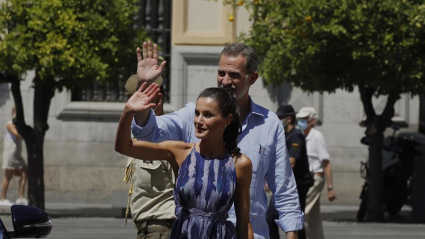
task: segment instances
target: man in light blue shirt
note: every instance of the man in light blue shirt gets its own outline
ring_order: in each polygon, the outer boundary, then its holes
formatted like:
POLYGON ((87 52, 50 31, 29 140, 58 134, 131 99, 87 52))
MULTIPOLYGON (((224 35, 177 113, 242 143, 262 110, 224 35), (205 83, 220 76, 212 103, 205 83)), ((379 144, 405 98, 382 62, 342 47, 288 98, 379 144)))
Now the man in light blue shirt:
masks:
MULTIPOLYGON (((303 228, 304 216, 300 208, 296 185, 288 157, 285 141, 284 130, 277 116, 272 112, 254 103, 248 94, 250 86, 258 79, 258 63, 255 49, 240 43, 234 43, 225 47, 221 54, 218 70, 217 80, 218 86, 226 89, 237 98, 240 110, 240 118, 242 122, 242 132, 238 138, 238 148, 252 160, 253 173, 250 191, 250 218, 255 238, 269 238, 268 226, 266 221, 267 197, 264 188, 266 181, 274 196, 276 209, 279 214, 279 219, 275 221, 287 234, 287 238, 297 238, 297 231, 303 228)), ((138 113, 133 121, 132 128, 133 134, 136 138, 154 142, 165 140, 181 140, 187 142, 196 142, 200 140, 195 137, 194 120, 195 103, 187 103, 184 108, 167 115, 156 117, 151 110, 138 113)), ((140 54, 140 49, 138 49, 138 82, 151 81, 160 75, 165 63, 157 64, 157 50, 155 44, 152 51, 151 43, 143 43, 143 60, 140 54)), ((235 223, 236 218, 234 208, 229 211, 229 219, 235 223)))

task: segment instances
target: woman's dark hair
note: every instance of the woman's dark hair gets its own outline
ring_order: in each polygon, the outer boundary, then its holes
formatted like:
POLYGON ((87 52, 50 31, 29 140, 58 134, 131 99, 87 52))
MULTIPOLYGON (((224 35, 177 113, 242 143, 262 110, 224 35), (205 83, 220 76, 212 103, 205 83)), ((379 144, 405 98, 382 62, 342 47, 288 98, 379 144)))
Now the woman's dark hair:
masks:
POLYGON ((239 118, 239 108, 236 99, 224 89, 216 87, 211 87, 213 88, 208 88, 201 92, 198 98, 210 98, 216 101, 219 106, 222 116, 225 117, 231 114, 233 118, 232 122, 228 125, 227 125, 223 135, 224 144, 227 150, 236 156, 240 156, 240 150, 237 146, 237 139, 241 131, 241 124, 239 118))

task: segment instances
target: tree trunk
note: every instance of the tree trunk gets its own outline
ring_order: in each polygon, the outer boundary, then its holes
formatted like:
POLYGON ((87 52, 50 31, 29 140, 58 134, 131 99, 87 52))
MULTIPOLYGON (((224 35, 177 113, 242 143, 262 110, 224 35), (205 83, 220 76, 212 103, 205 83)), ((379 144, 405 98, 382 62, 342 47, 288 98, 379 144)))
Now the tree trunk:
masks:
POLYGON ((369 138, 369 167, 368 178, 369 188, 367 198, 368 204, 366 220, 373 222, 381 222, 384 220, 383 183, 382 158, 382 152, 384 137, 384 132, 386 128, 392 125, 392 118, 394 115, 394 105, 400 97, 400 95, 397 91, 389 94, 385 108, 382 114, 378 116, 376 114, 372 104, 372 98, 374 95, 375 89, 367 87, 361 86, 359 88, 363 105, 367 118, 364 122, 364 126, 367 126, 366 134, 369 138))
POLYGON ((425 94, 421 94, 423 95, 420 95, 420 99, 419 116, 419 132, 424 133, 425 133, 425 94))
POLYGON ((44 133, 34 131, 32 138, 27 140, 26 141, 28 156, 28 199, 29 205, 34 206, 45 210, 44 185, 44 170, 43 165, 44 161, 43 154, 43 147, 44 133))
POLYGON ((45 132, 46 132, 48 128, 47 121, 51 100, 54 94, 54 88, 45 84, 46 81, 41 81, 37 73, 34 79, 35 88, 33 106, 34 104, 34 128, 27 126, 24 119, 24 113, 19 79, 17 78, 12 81, 12 94, 15 102, 17 113, 16 124, 19 132, 25 141, 27 149, 28 173, 28 204, 45 210, 44 185, 44 154, 43 149, 45 132))
POLYGON ((369 167, 368 178, 369 188, 367 198, 368 202, 367 215, 366 220, 373 222, 382 222, 384 218, 383 203, 383 182, 382 159, 382 148, 383 144, 384 136, 383 132, 377 132, 374 134, 369 136, 369 167))

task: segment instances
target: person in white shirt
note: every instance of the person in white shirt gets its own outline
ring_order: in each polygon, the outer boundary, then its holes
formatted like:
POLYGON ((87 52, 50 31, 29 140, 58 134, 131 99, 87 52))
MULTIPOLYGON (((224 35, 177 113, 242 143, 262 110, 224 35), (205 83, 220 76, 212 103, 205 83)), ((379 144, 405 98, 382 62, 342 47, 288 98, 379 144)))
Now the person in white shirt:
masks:
MULTIPOLYGON (((18 131, 16 126, 13 122, 13 119, 7 123, 6 128, 6 136, 4 140, 3 159, 2 169, 4 169, 4 177, 2 183, 2 189, 0 201, 0 206, 11 206, 13 203, 9 201, 6 197, 10 182, 14 176, 20 177, 18 194, 19 194, 15 204, 27 205, 28 203, 27 199, 24 196, 25 188, 27 181, 27 166, 21 154, 22 148, 22 138, 18 131)), ((12 113, 12 119, 16 118, 16 110, 13 106, 12 113)))
POLYGON ((307 238, 312 239, 324 239, 322 222, 320 214, 320 197, 326 180, 328 194, 327 196, 329 201, 335 200, 336 198, 333 186, 331 164, 329 160, 329 155, 324 137, 322 133, 316 129, 314 127, 317 121, 317 114, 314 108, 310 107, 302 107, 296 116, 298 126, 303 132, 306 137, 307 152, 310 170, 313 175, 315 181, 313 186, 308 190, 305 211, 306 230, 307 238))

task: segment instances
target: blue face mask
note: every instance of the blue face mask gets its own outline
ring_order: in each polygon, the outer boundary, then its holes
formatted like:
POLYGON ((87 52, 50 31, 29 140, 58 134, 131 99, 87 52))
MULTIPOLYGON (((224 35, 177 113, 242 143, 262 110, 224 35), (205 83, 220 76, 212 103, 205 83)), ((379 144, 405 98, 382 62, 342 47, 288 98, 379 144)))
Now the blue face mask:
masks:
POLYGON ((298 119, 297 122, 297 126, 298 126, 300 130, 305 130, 308 126, 308 121, 305 119, 298 119))

